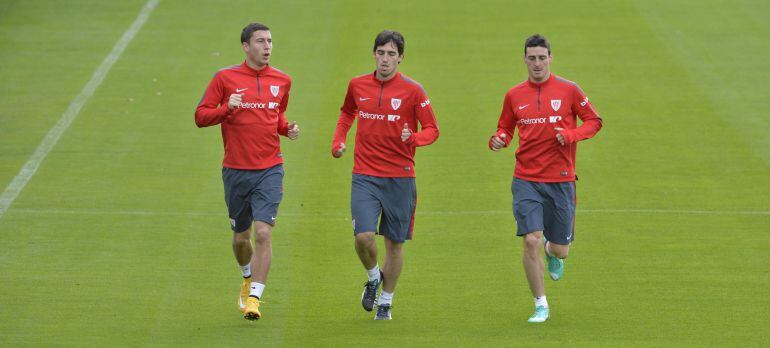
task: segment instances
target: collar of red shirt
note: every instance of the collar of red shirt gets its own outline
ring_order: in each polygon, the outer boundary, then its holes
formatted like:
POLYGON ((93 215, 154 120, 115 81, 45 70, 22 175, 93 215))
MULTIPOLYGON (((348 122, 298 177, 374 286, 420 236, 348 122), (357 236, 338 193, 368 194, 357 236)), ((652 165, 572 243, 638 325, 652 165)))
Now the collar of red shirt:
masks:
POLYGON ((530 87, 536 88, 543 87, 548 84, 555 79, 555 75, 552 73, 550 73, 550 75, 548 79, 540 83, 537 83, 533 82, 528 78, 527 80, 530 87))
POLYGON ((386 85, 391 83, 397 79, 401 76, 401 73, 397 71, 395 75, 390 79, 386 81, 383 81, 377 78, 376 73, 376 69, 371 75, 372 78, 376 83, 386 85))
POLYGON ((263 76, 271 69, 268 63, 264 68, 257 70, 252 68, 247 64, 245 60, 244 60, 241 66, 245 69, 249 71, 257 76, 263 76))

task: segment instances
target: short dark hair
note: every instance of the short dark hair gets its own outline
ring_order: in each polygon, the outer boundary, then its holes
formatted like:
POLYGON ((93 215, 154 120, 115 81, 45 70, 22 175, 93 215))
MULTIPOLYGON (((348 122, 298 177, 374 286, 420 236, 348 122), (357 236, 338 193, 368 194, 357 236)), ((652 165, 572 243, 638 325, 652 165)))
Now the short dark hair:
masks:
POLYGON ((539 34, 534 34, 526 39, 524 47, 524 53, 526 56, 526 49, 532 47, 542 47, 547 49, 549 56, 551 53, 550 44, 546 37, 539 34))
POLYGON ((260 23, 251 23, 244 27, 241 33, 241 43, 245 43, 249 41, 252 36, 254 32, 264 30, 262 31, 267 31, 271 30, 265 25, 260 23))
POLYGON ((398 32, 398 31, 384 30, 379 33, 375 39, 373 50, 374 53, 377 49, 377 47, 384 45, 390 42, 393 42, 397 48, 399 55, 403 55, 405 45, 405 41, 401 33, 398 32))

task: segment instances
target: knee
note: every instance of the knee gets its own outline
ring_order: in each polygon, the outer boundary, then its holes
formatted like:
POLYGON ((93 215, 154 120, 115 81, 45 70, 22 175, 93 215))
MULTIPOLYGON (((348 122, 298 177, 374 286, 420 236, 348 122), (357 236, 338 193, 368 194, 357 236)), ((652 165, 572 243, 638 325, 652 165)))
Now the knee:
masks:
POLYGON ((403 255, 403 251, 402 244, 398 244, 400 245, 394 245, 386 249, 387 254, 392 257, 399 257, 403 255))
POLYGON ((268 227, 260 227, 255 230, 255 242, 258 244, 263 245, 271 242, 271 229, 268 227))
POLYGON ((375 239, 373 233, 359 233, 355 235, 355 243, 361 246, 368 246, 373 244, 375 239))
POLYGON ((237 247, 245 245, 250 245, 250 239, 249 237, 250 231, 246 231, 238 233, 234 233, 233 238, 233 245, 237 247))
POLYGON ((524 241, 525 249, 532 251, 535 251, 539 249, 542 245, 542 241, 541 239, 537 234, 533 233, 531 233, 524 235, 524 241))

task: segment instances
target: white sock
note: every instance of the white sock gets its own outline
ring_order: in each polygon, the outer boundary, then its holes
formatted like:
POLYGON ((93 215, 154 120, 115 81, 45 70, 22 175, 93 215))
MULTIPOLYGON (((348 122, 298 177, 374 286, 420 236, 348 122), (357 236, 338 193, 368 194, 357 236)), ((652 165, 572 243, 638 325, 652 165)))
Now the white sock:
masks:
POLYGON ((239 266, 242 272, 243 278, 250 278, 251 276, 250 264, 247 264, 243 266, 239 266))
POLYGON ((386 304, 390 305, 391 303, 392 305, 393 293, 390 293, 383 291, 382 291, 378 301, 378 304, 382 305, 386 304))
POLYGON ((265 285, 257 282, 251 282, 250 291, 249 297, 250 296, 255 296, 260 299, 262 298, 263 290, 264 292, 265 285))
POLYGON ((541 297, 537 297, 534 299, 536 308, 537 307, 540 306, 544 306, 545 308, 549 308, 546 297, 545 295, 541 297))
POLYGON ((549 243, 546 239, 545 246, 545 253, 549 256, 553 256, 550 250, 550 241, 549 243))
POLYGON ((367 270, 368 277, 369 281, 375 280, 379 279, 380 275, 380 270, 377 264, 374 267, 374 268, 367 270))

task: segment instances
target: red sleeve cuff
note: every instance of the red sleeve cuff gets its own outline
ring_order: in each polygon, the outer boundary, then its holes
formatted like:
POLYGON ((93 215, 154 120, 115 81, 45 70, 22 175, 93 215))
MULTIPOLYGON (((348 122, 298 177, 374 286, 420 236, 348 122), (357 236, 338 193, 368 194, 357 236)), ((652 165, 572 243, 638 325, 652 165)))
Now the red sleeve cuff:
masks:
POLYGON ((220 112, 222 112, 225 117, 228 118, 233 115, 233 110, 229 108, 230 107, 226 104, 225 104, 221 106, 220 107, 220 112))

